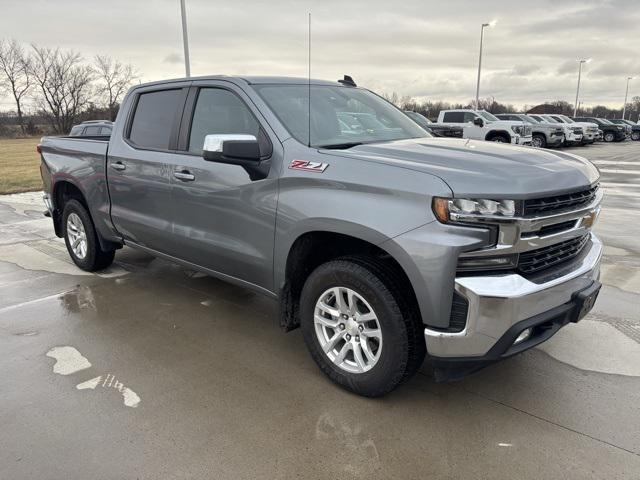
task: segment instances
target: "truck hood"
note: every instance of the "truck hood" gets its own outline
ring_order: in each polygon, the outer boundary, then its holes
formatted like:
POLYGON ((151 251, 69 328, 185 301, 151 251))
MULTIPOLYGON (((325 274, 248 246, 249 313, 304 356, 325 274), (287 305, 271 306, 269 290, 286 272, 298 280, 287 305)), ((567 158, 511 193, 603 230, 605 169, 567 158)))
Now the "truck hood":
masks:
POLYGON ((525 147, 518 147, 490 142, 447 138, 421 138, 362 145, 339 151, 322 149, 322 153, 379 162, 399 167, 411 169, 437 176, 447 183, 456 197, 466 197, 504 199, 520 199, 547 196, 588 187, 595 183, 599 177, 598 169, 587 160, 572 154, 525 147))
POLYGON ((571 126, 576 126, 584 128, 598 128, 598 125, 594 123, 588 122, 573 122, 575 123, 565 124, 571 126))

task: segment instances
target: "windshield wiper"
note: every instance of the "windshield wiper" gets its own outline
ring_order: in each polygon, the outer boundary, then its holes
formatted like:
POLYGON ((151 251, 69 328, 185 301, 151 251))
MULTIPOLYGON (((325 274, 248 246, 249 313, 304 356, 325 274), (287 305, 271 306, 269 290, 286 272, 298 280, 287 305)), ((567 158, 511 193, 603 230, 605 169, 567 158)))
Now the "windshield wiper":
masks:
POLYGON ((319 145, 315 148, 334 149, 348 149, 353 147, 358 146, 363 144, 363 142, 346 142, 344 143, 329 144, 323 145, 319 145))

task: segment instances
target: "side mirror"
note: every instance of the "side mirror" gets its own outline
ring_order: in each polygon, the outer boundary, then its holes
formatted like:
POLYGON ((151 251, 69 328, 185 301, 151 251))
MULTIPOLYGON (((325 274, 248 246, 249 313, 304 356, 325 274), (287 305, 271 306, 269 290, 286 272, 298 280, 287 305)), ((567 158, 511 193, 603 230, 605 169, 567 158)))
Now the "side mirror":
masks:
POLYGON ((482 118, 478 117, 476 117, 473 122, 473 124, 479 127, 483 127, 484 126, 484 122, 482 118))
MULTIPOLYGON (((269 175, 271 161, 267 158, 262 160, 260 146, 258 140, 254 135, 241 134, 215 134, 205 136, 202 155, 205 160, 215 162, 240 166, 246 171, 252 181, 264 179, 269 175)), ((270 156, 271 152, 270 150, 267 156, 270 156)))
POLYGON ((247 162, 260 162, 260 149, 258 141, 256 137, 252 135, 240 134, 215 134, 206 136, 204 142, 202 155, 205 160, 233 164, 243 165, 247 162))

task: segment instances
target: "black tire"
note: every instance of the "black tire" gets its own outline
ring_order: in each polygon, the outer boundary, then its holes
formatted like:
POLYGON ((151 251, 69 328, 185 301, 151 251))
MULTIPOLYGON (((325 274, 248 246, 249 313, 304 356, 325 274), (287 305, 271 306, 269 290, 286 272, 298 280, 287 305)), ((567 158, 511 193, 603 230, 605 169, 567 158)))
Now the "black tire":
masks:
POLYGON ((537 148, 546 148, 547 144, 545 135, 541 134, 534 134, 533 136, 532 145, 537 148))
POLYGON ((372 258, 354 256, 342 258, 325 263, 314 270, 307 279, 301 294, 300 305, 301 326, 304 339, 313 359, 324 373, 337 384, 352 392, 369 397, 378 397, 390 392, 413 375, 423 363, 426 352, 422 325, 415 308, 411 308, 409 303, 400 290, 402 282, 389 268, 372 258), (383 340, 383 344, 378 361, 370 370, 362 373, 351 373, 334 364, 323 351, 315 331, 314 316, 316 303, 325 290, 338 286, 353 289, 369 303, 377 315, 383 340))
POLYGON ((604 135, 604 140, 606 143, 610 143, 615 141, 615 133, 611 132, 605 132, 604 135))
POLYGON ((504 135, 502 134, 498 134, 493 136, 490 138, 490 141, 498 143, 505 143, 510 144, 510 139, 504 135))
POLYGON ((640 131, 633 131, 631 135, 631 139, 635 141, 639 141, 640 139, 640 131))
POLYGON ((62 217, 62 231, 69 254, 74 263, 83 270, 91 272, 103 269, 109 266, 113 262, 115 254, 115 250, 106 251, 102 250, 97 235, 93 222, 90 215, 86 209, 79 201, 72 199, 65 204, 62 217), (86 236, 86 255, 81 259, 74 251, 71 245, 68 230, 68 218, 74 212, 81 220, 86 236))

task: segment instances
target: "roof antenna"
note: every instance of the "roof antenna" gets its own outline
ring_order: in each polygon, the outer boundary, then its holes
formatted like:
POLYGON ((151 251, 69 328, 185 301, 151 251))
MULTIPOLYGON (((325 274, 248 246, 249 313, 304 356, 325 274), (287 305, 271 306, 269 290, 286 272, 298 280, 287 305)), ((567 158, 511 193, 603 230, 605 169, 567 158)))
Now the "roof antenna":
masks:
POLYGON ((308 147, 311 148, 311 11, 308 14, 308 147))
POLYGON ((344 75, 343 79, 338 80, 338 83, 340 83, 347 86, 355 87, 357 86, 355 82, 352 77, 348 75, 344 75))

